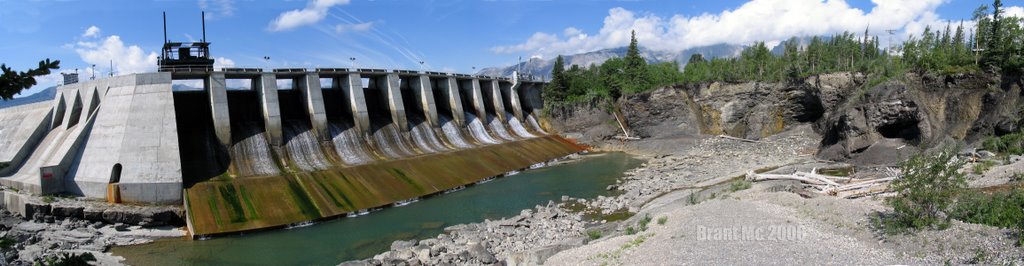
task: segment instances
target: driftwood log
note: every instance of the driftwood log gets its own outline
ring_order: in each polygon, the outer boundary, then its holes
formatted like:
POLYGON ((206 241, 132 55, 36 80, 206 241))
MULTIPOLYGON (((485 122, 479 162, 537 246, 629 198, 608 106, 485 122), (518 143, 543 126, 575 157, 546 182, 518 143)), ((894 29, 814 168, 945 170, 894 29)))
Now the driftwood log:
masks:
POLYGON ((792 174, 760 174, 749 170, 746 175, 746 180, 755 182, 769 180, 793 180, 798 181, 813 189, 812 191, 817 193, 845 198, 856 198, 873 195, 883 194, 889 192, 889 184, 899 176, 899 171, 891 168, 887 170, 887 177, 870 179, 834 176, 818 174, 816 168, 809 172, 796 172, 792 174))

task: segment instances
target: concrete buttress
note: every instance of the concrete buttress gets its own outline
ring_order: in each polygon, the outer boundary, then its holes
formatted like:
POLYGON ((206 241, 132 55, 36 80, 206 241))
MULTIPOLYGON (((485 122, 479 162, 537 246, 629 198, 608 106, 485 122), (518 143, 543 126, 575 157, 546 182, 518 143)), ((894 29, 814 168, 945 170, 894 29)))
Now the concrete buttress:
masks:
POLYGON ((281 117, 278 95, 278 88, 276 82, 276 77, 271 73, 263 73, 254 82, 255 88, 260 98, 266 133, 272 145, 277 146, 283 145, 283 135, 281 117))
POLYGON ((228 146, 232 145, 231 134, 231 127, 229 111, 226 88, 226 82, 224 73, 220 72, 213 72, 207 78, 205 84, 210 100, 213 122, 216 135, 223 145, 228 146))
POLYGON ((439 89, 445 98, 441 100, 446 101, 450 108, 452 115, 452 119, 458 126, 463 127, 466 125, 465 120, 465 116, 460 94, 458 82, 454 77, 448 77, 438 83, 439 89))
POLYGON ((431 126, 436 128, 440 126, 438 115, 430 79, 427 75, 420 75, 414 78, 411 87, 419 103, 422 110, 431 126))
POLYGON ((316 136, 321 140, 329 140, 330 136, 328 131, 326 111, 324 106, 319 74, 315 73, 306 73, 303 77, 299 78, 298 87, 301 91, 303 101, 310 117, 312 128, 316 136))
POLYGON ((349 73, 341 78, 341 86, 343 94, 353 116, 353 120, 356 128, 359 132, 368 133, 371 129, 369 118, 369 115, 363 90, 363 86, 361 77, 359 73, 349 73))

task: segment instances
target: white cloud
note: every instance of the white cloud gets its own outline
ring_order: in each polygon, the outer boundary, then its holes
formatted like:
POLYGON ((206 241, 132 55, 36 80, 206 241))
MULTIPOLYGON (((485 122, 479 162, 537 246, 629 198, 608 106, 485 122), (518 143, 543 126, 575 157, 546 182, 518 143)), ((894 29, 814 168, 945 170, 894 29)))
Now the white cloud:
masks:
POLYGON ((522 52, 544 55, 548 57, 558 54, 572 54, 628 45, 631 29, 636 31, 638 40, 643 46, 657 50, 677 51, 695 47, 722 43, 747 44, 757 41, 779 41, 794 36, 826 35, 846 31, 861 33, 869 26, 872 35, 885 36, 885 29, 904 29, 910 33, 921 32, 916 28, 937 23, 944 25, 934 11, 944 0, 903 1, 899 0, 872 0, 874 7, 867 11, 852 7, 842 0, 752 0, 733 10, 728 10, 715 14, 704 14, 693 16, 675 15, 671 17, 661 17, 651 14, 639 14, 623 8, 612 8, 604 20, 603 26, 596 34, 588 35, 574 27, 565 29, 562 36, 541 32, 535 33, 522 43, 491 48, 494 53, 515 53, 522 52))
POLYGON ((101 32, 101 29, 94 25, 88 28, 81 36, 83 38, 93 38, 98 37, 101 32))
POLYGON ((234 2, 231 0, 199 0, 198 4, 201 9, 208 12, 208 16, 211 18, 228 17, 233 15, 235 10, 234 2))
POLYGON ((215 57, 214 69, 218 69, 229 68, 235 67, 235 62, 232 60, 228 58, 222 57, 215 57))
POLYGON ((373 22, 364 22, 366 23, 348 24, 340 24, 336 25, 335 30, 336 33, 357 32, 365 31, 370 30, 373 26, 373 22))
POLYGON ((142 73, 155 71, 157 67, 157 54, 154 52, 146 52, 137 45, 125 45, 120 36, 114 35, 106 37, 101 43, 80 41, 74 45, 74 49, 84 62, 91 65, 104 66, 108 66, 112 59, 116 74, 142 73))
POLYGON ((348 4, 350 0, 311 0, 304 9, 298 9, 287 11, 282 13, 274 20, 269 25, 268 30, 273 31, 283 31, 293 29, 298 27, 317 23, 325 18, 329 9, 334 6, 348 4))

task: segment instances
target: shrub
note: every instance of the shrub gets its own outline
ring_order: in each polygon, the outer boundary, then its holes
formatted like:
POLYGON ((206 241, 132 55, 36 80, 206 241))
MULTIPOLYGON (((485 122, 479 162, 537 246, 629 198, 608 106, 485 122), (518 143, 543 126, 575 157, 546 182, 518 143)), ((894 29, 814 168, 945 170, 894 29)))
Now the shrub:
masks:
POLYGON ((748 189, 752 187, 752 183, 751 181, 743 180, 739 180, 730 184, 729 191, 732 192, 748 189))
POLYGON ((976 174, 983 174, 994 166, 995 166, 996 162, 994 161, 989 160, 985 160, 975 164, 973 167, 973 172, 976 174))
POLYGON ((630 226, 626 228, 625 233, 628 235, 633 235, 637 233, 637 231, 634 227, 630 226))
POLYGON ((936 153, 917 155, 900 164, 903 176, 893 181, 891 187, 897 195, 886 200, 886 204, 893 208, 893 214, 882 218, 884 224, 890 232, 901 231, 905 229, 918 229, 928 227, 944 228, 948 226, 949 219, 948 212, 956 195, 966 187, 965 175, 957 171, 963 166, 964 162, 955 158, 956 148, 947 147, 936 153))
POLYGON ((664 216, 659 218, 658 217, 657 223, 660 225, 664 225, 667 221, 668 217, 664 216))
POLYGON ((646 215, 642 218, 641 219, 638 224, 638 231, 645 231, 648 229, 648 225, 652 220, 652 218, 648 215, 644 214, 646 215))
POLYGON ((979 192, 966 193, 961 196, 950 214, 952 218, 965 222, 982 224, 1006 228, 1012 228, 1018 230, 1018 244, 1024 244, 1024 236, 1020 235, 1024 232, 1024 189, 1018 189, 1009 191, 992 193, 990 194, 979 192))
POLYGON ((602 232, 598 230, 588 230, 587 233, 589 239, 594 240, 598 239, 602 237, 602 232))
POLYGON ((986 150, 998 153, 1011 154, 1019 155, 1020 154, 1024 154, 1024 133, 1014 133, 996 137, 991 137, 984 140, 982 144, 983 148, 986 150))

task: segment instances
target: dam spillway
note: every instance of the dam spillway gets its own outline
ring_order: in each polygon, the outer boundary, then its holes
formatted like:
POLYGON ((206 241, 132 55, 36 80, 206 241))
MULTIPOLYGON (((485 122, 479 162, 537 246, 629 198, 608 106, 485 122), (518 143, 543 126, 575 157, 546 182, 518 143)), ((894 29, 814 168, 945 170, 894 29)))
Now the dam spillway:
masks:
MULTIPOLYGON (((66 194, 117 202, 185 205, 190 231, 197 236, 286 226, 294 223, 339 216, 448 190, 580 151, 580 147, 555 135, 548 135, 534 122, 540 106, 540 82, 525 80, 419 71, 333 68, 329 69, 224 69, 220 71, 187 71, 132 74, 60 86, 53 101, 0 110, 0 141, 0 184, 34 195, 66 194), (204 88, 174 89, 174 80, 201 80, 204 88)), ((4 205, 9 207, 20 202, 4 194, 4 205)))

